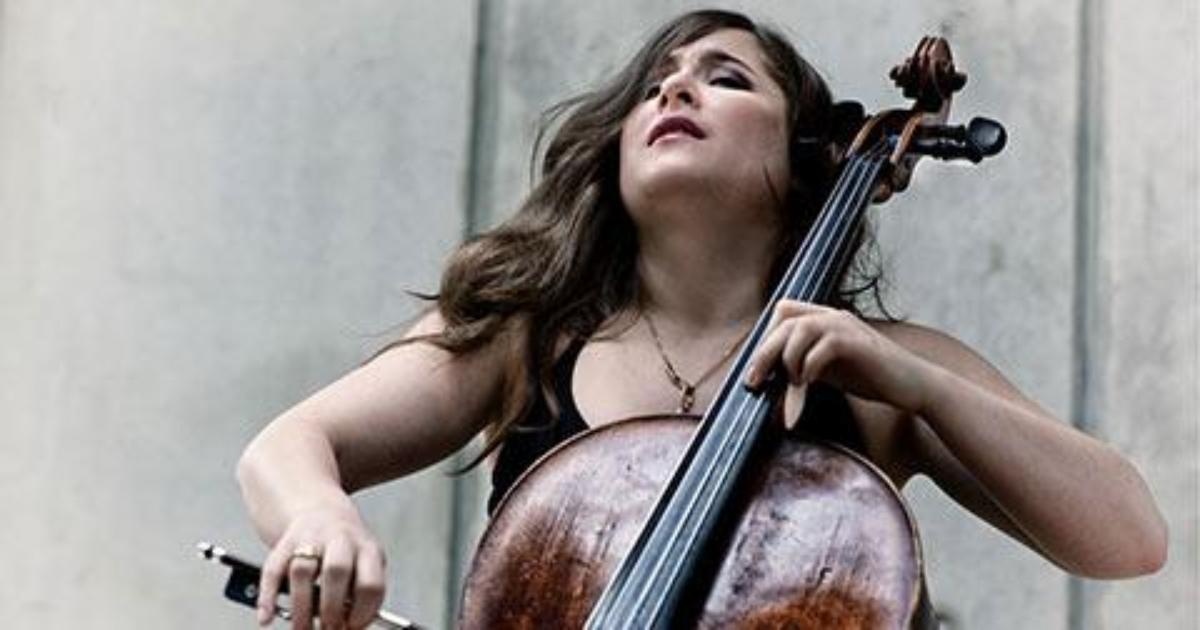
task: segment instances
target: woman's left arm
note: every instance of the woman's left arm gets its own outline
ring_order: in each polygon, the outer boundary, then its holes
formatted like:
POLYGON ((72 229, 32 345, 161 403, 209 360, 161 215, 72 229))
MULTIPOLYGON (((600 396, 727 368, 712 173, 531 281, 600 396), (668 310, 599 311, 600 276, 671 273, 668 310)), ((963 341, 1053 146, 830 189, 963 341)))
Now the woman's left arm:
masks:
POLYGON ((1131 577, 1155 572, 1166 562, 1166 525, 1144 481, 1130 462, 1109 446, 1056 419, 1020 393, 999 372, 961 342, 933 330, 903 323, 870 324, 842 311, 796 302, 783 302, 776 311, 773 329, 755 355, 754 366, 783 363, 793 383, 828 381, 855 396, 883 403, 897 410, 895 421, 906 424, 890 431, 901 448, 890 449, 897 460, 883 467, 925 474, 959 502, 1072 573, 1095 578, 1131 577))

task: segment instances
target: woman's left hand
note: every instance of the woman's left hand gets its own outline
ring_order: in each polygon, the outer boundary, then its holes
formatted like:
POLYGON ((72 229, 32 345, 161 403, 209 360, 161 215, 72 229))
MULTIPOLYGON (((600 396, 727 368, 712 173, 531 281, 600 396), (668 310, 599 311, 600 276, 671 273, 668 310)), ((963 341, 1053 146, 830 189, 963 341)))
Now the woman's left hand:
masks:
POLYGON ((888 404, 914 414, 922 407, 926 380, 931 364, 886 337, 860 318, 846 311, 799 301, 782 300, 776 306, 765 337, 751 358, 747 386, 759 387, 774 368, 782 368, 792 386, 804 386, 819 379, 855 396, 888 404))

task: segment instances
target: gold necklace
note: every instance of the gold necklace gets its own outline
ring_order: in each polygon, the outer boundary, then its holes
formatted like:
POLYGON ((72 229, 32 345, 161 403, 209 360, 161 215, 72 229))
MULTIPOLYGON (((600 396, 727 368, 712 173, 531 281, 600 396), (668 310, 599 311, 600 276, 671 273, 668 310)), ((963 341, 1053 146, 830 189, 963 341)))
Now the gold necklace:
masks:
POLYGON ((715 374, 719 367, 725 363, 747 337, 752 327, 741 334, 716 362, 712 365, 694 382, 689 382, 679 374, 669 357, 664 348, 657 329, 648 311, 643 310, 642 314, 646 321, 654 343, 662 361, 666 375, 671 384, 680 392, 680 401, 678 413, 685 414, 690 413, 691 409, 695 402, 695 393, 698 387, 715 374))

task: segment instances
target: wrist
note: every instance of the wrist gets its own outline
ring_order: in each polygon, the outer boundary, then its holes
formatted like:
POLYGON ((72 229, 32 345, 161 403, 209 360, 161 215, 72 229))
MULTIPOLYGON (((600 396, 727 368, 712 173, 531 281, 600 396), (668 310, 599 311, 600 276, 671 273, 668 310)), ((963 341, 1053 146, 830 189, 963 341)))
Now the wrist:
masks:
POLYGON ((333 487, 312 495, 306 496, 304 500, 292 506, 288 511, 291 520, 302 518, 309 515, 319 514, 332 517, 355 524, 362 524, 362 516, 350 496, 339 488, 333 487))
POLYGON ((950 380, 954 378, 953 374, 941 366, 922 358, 917 357, 911 370, 912 384, 910 389, 911 395, 904 406, 905 411, 912 415, 927 418, 937 414, 933 413, 941 391, 948 387, 950 380))

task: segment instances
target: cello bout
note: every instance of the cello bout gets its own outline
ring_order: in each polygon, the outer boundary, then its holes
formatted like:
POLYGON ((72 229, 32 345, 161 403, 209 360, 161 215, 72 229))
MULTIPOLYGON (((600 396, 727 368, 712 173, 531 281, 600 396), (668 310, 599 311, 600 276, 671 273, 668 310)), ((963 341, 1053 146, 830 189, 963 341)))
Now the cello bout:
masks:
MULTIPOLYGON (((705 551, 706 564, 694 576, 675 627, 759 629, 788 628, 934 628, 924 585, 919 542, 911 515, 887 479, 863 457, 836 445, 782 439, 765 441, 760 462, 746 476, 743 487, 719 534, 705 551)), ((535 464, 505 498, 482 539, 464 592, 460 627, 466 629, 581 628, 620 560, 629 552, 646 517, 694 433, 695 421, 662 417, 625 420, 576 436, 535 464)))

